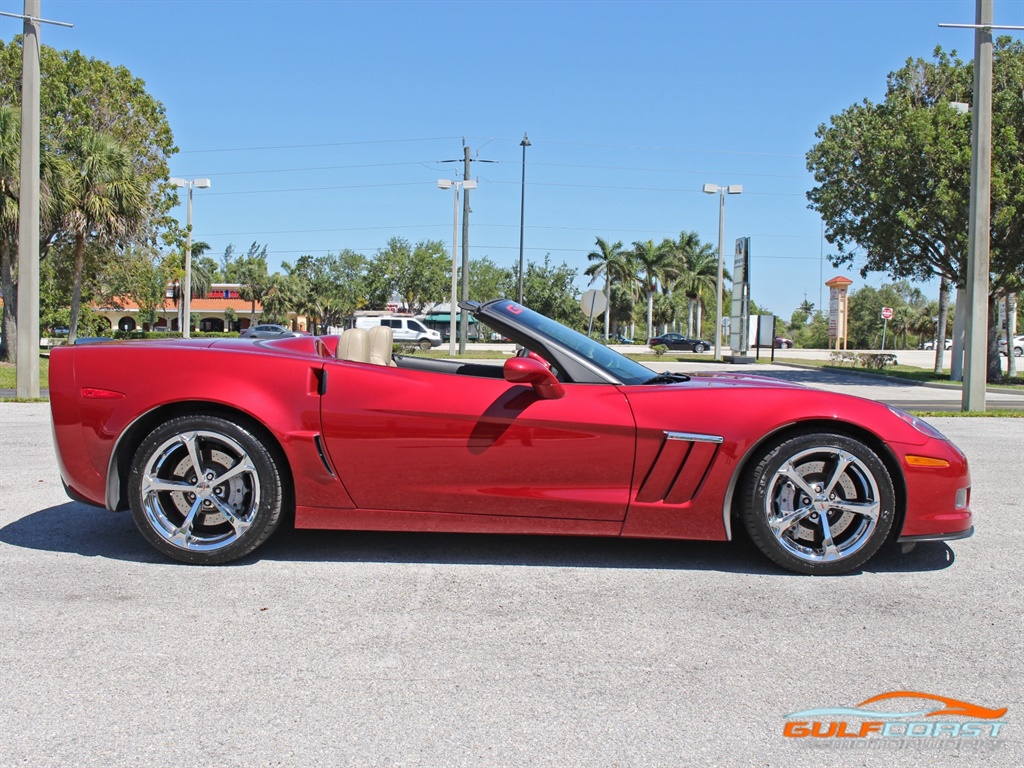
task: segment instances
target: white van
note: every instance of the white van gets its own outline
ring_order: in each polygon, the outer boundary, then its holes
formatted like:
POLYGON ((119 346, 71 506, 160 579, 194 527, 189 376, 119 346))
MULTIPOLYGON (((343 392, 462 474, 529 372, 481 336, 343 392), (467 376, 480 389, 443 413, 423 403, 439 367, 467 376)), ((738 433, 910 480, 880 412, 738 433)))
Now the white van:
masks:
POLYGON ((440 334, 436 331, 428 329, 418 320, 410 316, 378 315, 363 316, 356 314, 353 327, 368 329, 379 325, 392 328, 394 341, 400 343, 408 343, 417 344, 423 351, 443 344, 440 334))

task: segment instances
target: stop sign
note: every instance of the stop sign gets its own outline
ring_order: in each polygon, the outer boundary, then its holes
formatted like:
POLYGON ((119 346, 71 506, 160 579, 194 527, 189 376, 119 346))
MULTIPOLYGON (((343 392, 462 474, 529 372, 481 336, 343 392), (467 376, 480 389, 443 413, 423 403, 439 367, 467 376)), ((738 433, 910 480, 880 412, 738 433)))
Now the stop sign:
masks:
POLYGON ((892 307, 883 307, 881 311, 881 317, 885 320, 891 319, 894 313, 892 307))

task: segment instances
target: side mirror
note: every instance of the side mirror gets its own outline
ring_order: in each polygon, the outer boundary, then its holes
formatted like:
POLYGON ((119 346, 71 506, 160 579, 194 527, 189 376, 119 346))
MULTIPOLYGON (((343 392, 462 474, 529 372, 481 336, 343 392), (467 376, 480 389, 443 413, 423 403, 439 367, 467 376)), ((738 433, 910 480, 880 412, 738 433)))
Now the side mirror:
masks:
POLYGON ((503 371, 505 380, 511 383, 531 385, 539 398, 546 399, 558 399, 564 396, 564 389, 545 364, 529 357, 509 358, 504 364, 503 371))

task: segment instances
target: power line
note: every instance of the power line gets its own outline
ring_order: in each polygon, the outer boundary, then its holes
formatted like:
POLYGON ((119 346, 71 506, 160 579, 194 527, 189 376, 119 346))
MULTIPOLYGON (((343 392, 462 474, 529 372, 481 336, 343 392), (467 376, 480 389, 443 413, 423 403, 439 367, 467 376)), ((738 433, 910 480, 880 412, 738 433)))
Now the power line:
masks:
POLYGON ((461 139, 457 136, 446 136, 444 137, 410 138, 411 139, 371 140, 340 142, 282 145, 209 149, 189 150, 183 150, 178 154, 201 154, 227 152, 260 151, 290 149, 318 148, 344 146, 354 146, 376 144, 410 143, 461 139))

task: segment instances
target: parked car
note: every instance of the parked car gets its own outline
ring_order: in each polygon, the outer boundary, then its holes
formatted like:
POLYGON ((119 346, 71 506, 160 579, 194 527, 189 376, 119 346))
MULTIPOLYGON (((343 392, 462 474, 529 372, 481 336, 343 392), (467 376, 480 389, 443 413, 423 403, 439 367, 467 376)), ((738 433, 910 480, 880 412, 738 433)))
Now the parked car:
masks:
POLYGON ((409 316, 379 315, 356 315, 354 327, 369 329, 378 326, 391 327, 395 342, 415 344, 420 348, 425 351, 443 344, 441 334, 437 331, 429 329, 418 320, 409 316))
POLYGON ((970 476, 966 457, 927 422, 881 403, 753 375, 659 373, 511 300, 462 303, 479 320, 524 348, 501 366, 393 354, 390 328, 348 329, 339 337, 288 337, 256 344, 233 338, 120 342, 55 348, 50 359, 50 405, 60 473, 69 495, 78 501, 130 513, 142 536, 165 556, 188 563, 216 565, 256 551, 285 518, 300 528, 548 534, 731 541, 740 525, 763 554, 784 568, 808 574, 836 574, 861 567, 891 538, 905 545, 971 535, 970 476))
MULTIPOLYGON (((1018 335, 1013 338, 1013 353, 1015 357, 1021 357, 1024 353, 1024 335, 1018 335)), ((998 340, 999 353, 1005 356, 1007 353, 1007 345, 1005 337, 998 340)))
POLYGON ((631 345, 635 343, 633 339, 628 338, 621 334, 610 337, 610 341, 615 344, 626 345, 631 345))
POLYGON ((663 345, 667 347, 671 350, 687 350, 699 353, 706 351, 710 348, 710 343, 700 339, 692 339, 684 336, 678 333, 669 333, 649 339, 648 346, 653 347, 657 345, 663 345))
POLYGON ((775 348, 785 349, 789 349, 793 347, 793 341, 787 338, 779 336, 774 337, 774 344, 775 348))
POLYGON ((240 333, 240 338, 270 339, 274 339, 292 337, 296 337, 309 334, 299 331, 293 331, 283 326, 274 324, 260 324, 246 329, 240 333))
MULTIPOLYGON (((929 350, 934 350, 936 347, 936 339, 931 340, 927 341, 922 345, 922 349, 929 350)), ((953 344, 952 339, 946 338, 944 344, 944 349, 948 350, 952 349, 953 344)))

